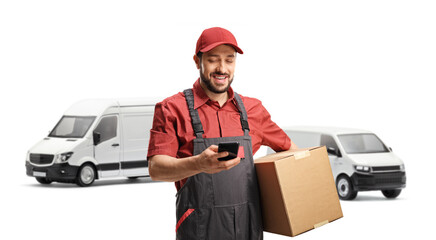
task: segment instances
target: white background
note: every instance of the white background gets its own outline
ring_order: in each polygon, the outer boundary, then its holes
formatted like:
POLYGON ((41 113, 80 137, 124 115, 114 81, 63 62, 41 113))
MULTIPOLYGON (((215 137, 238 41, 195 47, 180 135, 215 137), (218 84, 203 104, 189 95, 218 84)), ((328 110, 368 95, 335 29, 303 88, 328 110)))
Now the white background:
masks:
MULTIPOLYGON (((278 125, 320 125, 363 128, 375 132, 405 162, 408 180, 407 186, 397 200, 387 200, 378 192, 360 193, 355 201, 341 202, 345 218, 297 237, 297 239, 374 239, 425 236, 433 233, 430 218, 436 213, 433 202, 435 161, 434 150, 435 122, 434 105, 436 101, 433 83, 436 79, 436 7, 434 1, 386 1, 382 0, 350 1, 152 1, 27 1, 14 0, 0 2, 0 15, 1 145, 1 239, 174 239, 175 213, 175 189, 172 183, 155 183, 146 178, 131 182, 123 179, 100 181, 90 188, 80 188, 75 185, 55 183, 45 187, 25 175, 24 159, 29 148, 44 137, 71 104, 85 98, 166 97, 191 86, 198 76, 192 57, 196 41, 203 29, 219 25, 233 32, 245 54, 238 56, 236 74, 233 88, 242 95, 260 98, 278 125)), ((287 239, 289 238, 265 232, 265 239, 287 239)))

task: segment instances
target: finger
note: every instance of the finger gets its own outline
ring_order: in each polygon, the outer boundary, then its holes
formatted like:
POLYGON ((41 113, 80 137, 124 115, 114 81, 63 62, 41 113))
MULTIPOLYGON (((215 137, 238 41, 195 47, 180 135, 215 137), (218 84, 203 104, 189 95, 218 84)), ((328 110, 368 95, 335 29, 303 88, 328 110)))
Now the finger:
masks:
POLYGON ((240 162, 240 158, 238 157, 227 161, 223 161, 220 166, 220 168, 225 169, 229 169, 239 164, 240 162))
POLYGON ((216 159, 228 156, 230 154, 226 151, 222 152, 220 152, 216 154, 216 158, 218 158, 216 159))
POLYGON ((235 158, 228 161, 228 165, 234 166, 240 163, 241 159, 238 157, 235 158))
POLYGON ((216 145, 212 145, 210 146, 209 147, 209 148, 211 151, 218 152, 218 146, 216 145))

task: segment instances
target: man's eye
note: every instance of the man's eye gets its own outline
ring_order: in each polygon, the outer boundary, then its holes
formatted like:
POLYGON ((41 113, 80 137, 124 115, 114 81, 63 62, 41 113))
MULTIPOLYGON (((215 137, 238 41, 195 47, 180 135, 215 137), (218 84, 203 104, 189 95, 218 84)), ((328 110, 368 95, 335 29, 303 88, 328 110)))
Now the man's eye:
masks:
POLYGON ((226 60, 227 63, 233 63, 233 60, 226 60))

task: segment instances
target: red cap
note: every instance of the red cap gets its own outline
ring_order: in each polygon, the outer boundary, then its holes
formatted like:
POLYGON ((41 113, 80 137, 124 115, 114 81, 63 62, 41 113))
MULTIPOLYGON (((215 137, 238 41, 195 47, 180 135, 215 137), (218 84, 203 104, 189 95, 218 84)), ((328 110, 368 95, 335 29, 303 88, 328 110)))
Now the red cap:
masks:
POLYGON ((238 47, 236 39, 231 32, 225 29, 218 27, 212 27, 214 28, 205 29, 202 33, 197 42, 195 55, 196 54, 200 52, 207 52, 216 47, 220 45, 226 44, 232 46, 238 53, 243 54, 243 51, 238 47))

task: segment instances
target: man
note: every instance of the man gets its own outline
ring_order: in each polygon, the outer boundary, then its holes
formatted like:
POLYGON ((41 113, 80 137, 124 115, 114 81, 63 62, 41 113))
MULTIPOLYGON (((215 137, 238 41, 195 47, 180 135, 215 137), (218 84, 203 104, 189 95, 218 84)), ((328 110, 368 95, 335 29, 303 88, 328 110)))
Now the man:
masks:
POLYGON ((277 151, 287 150, 294 145, 289 138, 271 119, 269 114, 259 100, 238 95, 230 86, 233 80, 237 53, 243 54, 232 33, 225 29, 216 27, 204 30, 197 42, 194 58, 200 77, 194 84, 193 88, 169 97, 156 105, 153 126, 151 131, 148 156, 150 177, 154 180, 174 181, 177 189, 176 234, 178 240, 193 239, 250 239, 263 239, 263 233, 257 180, 253 162, 253 155, 261 145, 267 145, 277 151), (229 152, 218 152, 218 144, 224 142, 238 142, 240 146, 237 157, 227 161, 221 161, 217 158, 228 156, 229 152))

